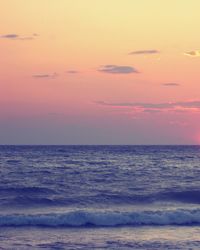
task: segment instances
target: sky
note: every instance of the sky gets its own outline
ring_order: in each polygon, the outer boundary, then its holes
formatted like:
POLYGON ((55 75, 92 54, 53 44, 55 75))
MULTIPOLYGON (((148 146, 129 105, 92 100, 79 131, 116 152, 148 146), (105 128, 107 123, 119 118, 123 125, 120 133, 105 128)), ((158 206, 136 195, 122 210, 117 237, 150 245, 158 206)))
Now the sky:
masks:
POLYGON ((200 17, 199 13, 200 5, 200 0, 139 0, 5 0, 0 0, 0 130, 0 144, 200 144, 200 138, 200 34, 199 29, 200 17))

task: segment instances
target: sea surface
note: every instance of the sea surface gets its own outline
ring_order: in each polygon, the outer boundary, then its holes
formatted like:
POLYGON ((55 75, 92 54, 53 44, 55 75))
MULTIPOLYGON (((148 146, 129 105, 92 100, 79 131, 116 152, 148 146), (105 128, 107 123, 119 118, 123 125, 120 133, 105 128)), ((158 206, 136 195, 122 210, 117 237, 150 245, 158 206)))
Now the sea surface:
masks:
POLYGON ((150 250, 163 249, 191 249, 200 250, 200 146, 194 146, 0 146, 0 249, 22 249, 26 250, 53 249, 61 250, 66 249, 76 250, 105 249, 121 249, 125 250, 136 249, 150 250))

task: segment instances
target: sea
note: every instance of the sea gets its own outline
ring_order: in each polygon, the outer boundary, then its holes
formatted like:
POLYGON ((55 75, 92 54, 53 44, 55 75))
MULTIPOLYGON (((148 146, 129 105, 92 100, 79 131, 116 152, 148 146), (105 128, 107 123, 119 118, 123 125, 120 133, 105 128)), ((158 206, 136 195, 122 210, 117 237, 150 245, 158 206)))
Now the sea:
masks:
POLYGON ((68 249, 73 250, 134 249, 138 250, 177 249, 200 250, 200 146, 123 146, 0 146, 0 249, 25 250, 53 249, 60 250, 68 249))

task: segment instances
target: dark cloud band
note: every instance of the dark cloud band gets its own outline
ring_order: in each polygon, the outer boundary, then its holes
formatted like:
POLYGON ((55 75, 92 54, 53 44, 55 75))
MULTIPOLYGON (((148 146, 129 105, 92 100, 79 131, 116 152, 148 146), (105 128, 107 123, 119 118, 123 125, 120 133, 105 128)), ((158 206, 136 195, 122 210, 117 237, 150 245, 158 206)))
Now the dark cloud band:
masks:
POLYGON ((179 102, 153 103, 141 103, 137 102, 129 103, 131 102, 125 103, 110 103, 102 101, 98 101, 100 102, 96 102, 96 104, 103 105, 103 106, 122 107, 131 107, 142 112, 149 112, 149 111, 153 112, 172 111, 181 110, 183 111, 190 110, 194 109, 200 111, 200 101, 191 101, 179 102))

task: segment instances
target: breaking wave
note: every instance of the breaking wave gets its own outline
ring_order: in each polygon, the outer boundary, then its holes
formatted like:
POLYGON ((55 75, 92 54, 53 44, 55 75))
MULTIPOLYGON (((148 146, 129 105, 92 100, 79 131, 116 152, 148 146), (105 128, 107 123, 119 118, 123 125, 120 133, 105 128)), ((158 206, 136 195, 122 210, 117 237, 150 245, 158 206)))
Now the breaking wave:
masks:
POLYGON ((24 215, 26 214, 22 214, 0 215, 0 226, 35 226, 58 227, 84 227, 88 226, 99 227, 105 226, 109 227, 122 226, 138 226, 147 225, 151 226, 180 225, 200 225, 200 209, 187 210, 185 209, 178 209, 174 210, 160 210, 156 211, 124 212, 118 212, 106 211, 102 212, 78 211, 73 211, 65 213, 34 214, 24 215))

